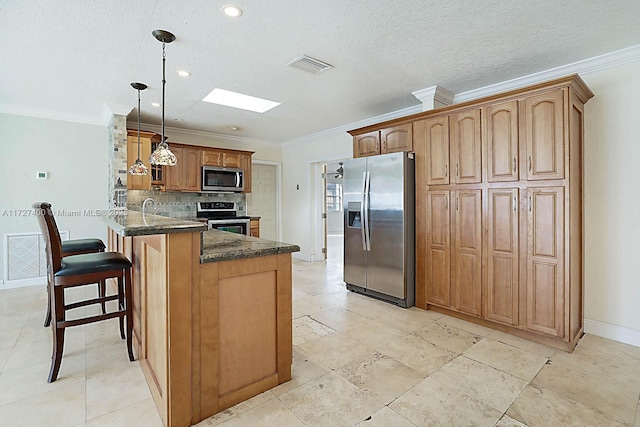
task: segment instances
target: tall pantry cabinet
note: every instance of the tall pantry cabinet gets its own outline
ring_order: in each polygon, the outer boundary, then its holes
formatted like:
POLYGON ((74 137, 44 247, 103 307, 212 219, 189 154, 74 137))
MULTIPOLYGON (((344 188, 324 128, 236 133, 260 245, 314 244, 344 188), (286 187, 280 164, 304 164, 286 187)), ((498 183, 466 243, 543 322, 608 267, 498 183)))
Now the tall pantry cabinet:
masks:
POLYGON ((572 351, 583 330, 582 255, 582 208, 583 106, 593 95, 581 79, 575 75, 542 84, 417 115, 413 123, 413 147, 416 154, 416 273, 416 305, 424 309, 433 309, 520 336, 572 351))

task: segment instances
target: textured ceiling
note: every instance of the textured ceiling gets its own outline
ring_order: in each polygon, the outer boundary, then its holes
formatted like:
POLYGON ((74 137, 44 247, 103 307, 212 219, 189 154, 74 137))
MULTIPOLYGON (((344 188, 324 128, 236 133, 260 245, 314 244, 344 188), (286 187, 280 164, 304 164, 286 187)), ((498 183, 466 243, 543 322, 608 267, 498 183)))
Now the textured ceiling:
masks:
POLYGON ((553 0, 453 0, 447 1, 425 0, 237 0, 244 14, 235 20, 220 13, 224 1, 171 2, 156 0, 66 1, 38 0, 0 0, 0 110, 36 112, 98 120, 104 116, 105 104, 134 106, 138 100, 129 82, 142 81, 150 87, 142 93, 142 122, 160 124, 160 110, 150 104, 161 99, 161 44, 150 33, 163 28, 176 34, 177 40, 167 46, 166 126, 281 142, 419 104, 410 92, 437 85, 458 93, 640 44, 640 0, 553 0), (215 86, 280 102, 281 106, 261 114, 200 102, 215 86), (302 53, 332 64, 336 68, 314 75, 285 65, 302 53), (182 68, 193 74, 185 80, 175 73, 182 68))

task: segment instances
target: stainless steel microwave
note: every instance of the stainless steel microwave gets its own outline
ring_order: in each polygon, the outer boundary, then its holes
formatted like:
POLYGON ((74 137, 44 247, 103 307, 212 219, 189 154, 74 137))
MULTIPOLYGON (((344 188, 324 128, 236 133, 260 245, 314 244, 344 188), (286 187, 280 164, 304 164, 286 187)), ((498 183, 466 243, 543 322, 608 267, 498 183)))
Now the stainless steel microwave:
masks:
POLYGON ((226 168, 210 166, 202 166, 202 191, 227 192, 244 192, 244 175, 242 169, 234 168, 226 168))

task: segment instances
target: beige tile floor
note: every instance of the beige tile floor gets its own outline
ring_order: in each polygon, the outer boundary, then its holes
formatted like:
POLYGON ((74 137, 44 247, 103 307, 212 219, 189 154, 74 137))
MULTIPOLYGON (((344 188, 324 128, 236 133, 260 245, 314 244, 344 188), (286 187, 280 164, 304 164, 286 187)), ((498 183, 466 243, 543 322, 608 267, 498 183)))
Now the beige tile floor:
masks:
MULTIPOLYGON (((346 291, 342 282, 342 264, 339 252, 326 263, 293 262, 294 356, 292 380, 201 422, 199 426, 459 426, 617 426, 640 427, 640 349, 587 334, 572 355, 433 312, 416 309, 403 309, 346 291)), ((124 342, 119 339, 116 320, 69 329, 59 380, 52 384, 46 384, 51 346, 50 331, 42 326, 46 294, 42 286, 0 291, 0 426, 161 426, 138 362, 129 363, 124 342)))

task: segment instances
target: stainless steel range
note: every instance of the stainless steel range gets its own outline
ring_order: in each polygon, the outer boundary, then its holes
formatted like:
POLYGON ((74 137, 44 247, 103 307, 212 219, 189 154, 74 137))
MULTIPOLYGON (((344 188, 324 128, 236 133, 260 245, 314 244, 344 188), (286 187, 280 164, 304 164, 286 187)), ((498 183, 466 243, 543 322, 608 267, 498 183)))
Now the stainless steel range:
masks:
POLYGON ((208 229, 216 229, 220 231, 224 231, 248 235, 250 234, 250 216, 237 216, 236 204, 233 202, 198 202, 196 208, 196 216, 199 218, 207 218, 208 229))

